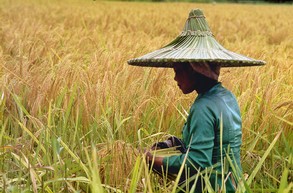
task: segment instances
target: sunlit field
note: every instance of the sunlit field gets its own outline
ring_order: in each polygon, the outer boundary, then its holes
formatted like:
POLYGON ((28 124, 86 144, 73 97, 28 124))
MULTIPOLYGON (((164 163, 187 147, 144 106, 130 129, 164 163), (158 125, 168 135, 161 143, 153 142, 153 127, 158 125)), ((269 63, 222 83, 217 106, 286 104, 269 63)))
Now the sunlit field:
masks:
POLYGON ((227 49, 258 59, 266 61, 266 65, 261 67, 223 68, 221 72, 220 81, 236 95, 240 105, 243 122, 243 142, 241 158, 243 170, 242 185, 237 192, 291 192, 293 188, 293 109, 293 5, 203 4, 181 3, 143 3, 84 1, 2 0, 0 6, 0 192, 131 192, 170 192, 176 190, 176 182, 160 178, 149 171, 140 149, 148 148, 156 141, 165 140, 169 134, 181 136, 181 130, 190 107, 197 94, 183 95, 173 79, 174 74, 172 69, 151 68, 128 66, 127 60, 145 54, 169 43, 181 32, 190 10, 196 8, 202 9, 216 39, 227 49))

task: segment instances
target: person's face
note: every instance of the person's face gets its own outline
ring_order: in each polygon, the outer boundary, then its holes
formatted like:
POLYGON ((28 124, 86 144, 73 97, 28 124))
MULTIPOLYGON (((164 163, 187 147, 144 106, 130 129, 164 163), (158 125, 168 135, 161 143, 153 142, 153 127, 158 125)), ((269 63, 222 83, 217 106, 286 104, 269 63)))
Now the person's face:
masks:
POLYGON ((196 80, 194 74, 194 72, 192 68, 189 64, 185 64, 181 63, 183 64, 175 64, 173 68, 175 73, 175 75, 174 79, 177 83, 178 87, 181 89, 184 94, 188 94, 194 91, 195 89, 196 84, 196 80))

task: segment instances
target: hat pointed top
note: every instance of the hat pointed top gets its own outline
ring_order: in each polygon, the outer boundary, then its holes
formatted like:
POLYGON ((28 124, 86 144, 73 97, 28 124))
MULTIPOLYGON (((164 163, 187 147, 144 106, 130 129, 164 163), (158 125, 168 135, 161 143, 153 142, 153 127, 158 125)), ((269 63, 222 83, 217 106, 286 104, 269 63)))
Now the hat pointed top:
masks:
POLYGON ((175 63, 185 63, 187 62, 195 64, 198 63, 208 63, 212 65, 219 65, 223 67, 256 66, 265 64, 265 62, 260 60, 256 60, 245 56, 240 54, 235 53, 224 48, 214 37, 210 29, 203 13, 200 9, 195 9, 190 11, 189 15, 185 23, 183 30, 177 38, 162 48, 137 58, 132 59, 127 62, 131 65, 143 66, 158 67, 173 67, 175 63))
POLYGON ((197 36, 205 36, 203 35, 213 36, 213 35, 209 27, 207 21, 206 23, 205 17, 203 13, 200 9, 195 9, 190 11, 189 16, 185 23, 185 25, 181 34, 179 35, 182 36, 194 35, 197 36))

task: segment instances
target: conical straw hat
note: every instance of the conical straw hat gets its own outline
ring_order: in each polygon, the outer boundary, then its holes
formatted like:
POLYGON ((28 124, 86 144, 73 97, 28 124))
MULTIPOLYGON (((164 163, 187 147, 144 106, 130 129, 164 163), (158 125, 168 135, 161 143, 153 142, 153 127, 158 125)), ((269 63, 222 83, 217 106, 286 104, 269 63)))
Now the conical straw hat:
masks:
POLYGON ((264 65, 266 63, 260 60, 256 60, 233 52, 226 49, 221 45, 217 41, 214 37, 205 19, 205 17, 202 11, 198 9, 190 11, 188 18, 186 22, 183 30, 179 36, 174 40, 170 43, 162 48, 137 58, 132 59, 127 62, 131 65, 141 66, 158 67, 173 67, 173 63, 185 63, 187 62, 195 64, 198 63, 207 63, 213 65, 219 65, 222 67, 229 67, 252 66, 264 65))

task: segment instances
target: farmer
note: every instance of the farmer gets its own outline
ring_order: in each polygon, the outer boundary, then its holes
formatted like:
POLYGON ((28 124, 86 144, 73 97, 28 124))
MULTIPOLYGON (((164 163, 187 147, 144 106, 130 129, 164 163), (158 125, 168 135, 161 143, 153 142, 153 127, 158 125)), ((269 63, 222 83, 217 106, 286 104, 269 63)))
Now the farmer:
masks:
POLYGON ((186 94, 196 91, 198 95, 192 105, 186 122, 182 131, 182 141, 175 137, 170 138, 164 142, 156 143, 151 149, 167 148, 177 145, 182 154, 168 157, 161 157, 153 155, 150 150, 146 152, 146 157, 149 162, 157 172, 168 172, 168 174, 178 174, 181 167, 185 167, 180 177, 180 185, 184 190, 191 189, 194 184, 195 192, 203 192, 207 186, 203 176, 207 174, 211 187, 216 191, 225 189, 228 192, 235 192, 239 178, 235 178, 241 171, 240 157, 241 137, 242 137, 240 112, 236 98, 232 93, 222 86, 218 79, 221 67, 231 67, 265 65, 264 61, 256 60, 227 50, 217 42, 209 28, 202 11, 197 9, 191 11, 182 32, 176 39, 166 46, 143 56, 127 61, 131 65, 157 67, 166 67, 173 68, 175 75, 175 80, 183 93, 186 94), (228 163, 229 157, 232 161, 228 163), (236 168, 233 172, 231 168, 236 168))

